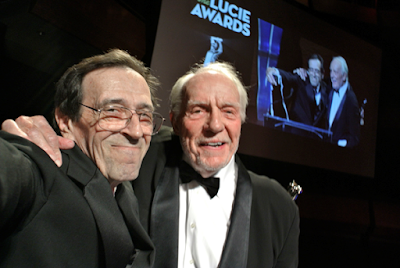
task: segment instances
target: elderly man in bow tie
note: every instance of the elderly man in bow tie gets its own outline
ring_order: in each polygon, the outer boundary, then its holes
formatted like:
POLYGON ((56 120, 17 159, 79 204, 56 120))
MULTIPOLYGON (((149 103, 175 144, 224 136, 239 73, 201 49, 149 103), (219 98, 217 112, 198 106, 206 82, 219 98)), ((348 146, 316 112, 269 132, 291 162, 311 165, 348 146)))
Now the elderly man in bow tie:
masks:
POLYGON ((279 183, 264 176, 256 175, 245 168, 236 154, 238 147, 242 124, 245 120, 245 113, 248 100, 247 93, 233 67, 226 63, 216 62, 206 66, 197 66, 177 81, 170 94, 170 118, 174 133, 163 131, 153 140, 140 172, 139 177, 133 184, 139 199, 142 222, 149 232, 157 250, 156 267, 297 267, 298 257, 299 217, 297 207, 288 194, 279 183), (202 182, 203 177, 206 182, 211 180, 219 182, 219 188, 215 196, 209 193, 213 190, 202 182), (153 181, 147 180, 150 173, 153 181), (187 166, 193 167, 191 172, 187 166))
POLYGON ((349 82, 348 71, 348 66, 344 58, 340 56, 337 56, 332 59, 330 66, 330 74, 332 89, 329 95, 327 110, 327 116, 326 120, 328 129, 332 131, 332 135, 329 141, 343 147, 354 147, 359 143, 360 137, 360 113, 357 98, 349 82))

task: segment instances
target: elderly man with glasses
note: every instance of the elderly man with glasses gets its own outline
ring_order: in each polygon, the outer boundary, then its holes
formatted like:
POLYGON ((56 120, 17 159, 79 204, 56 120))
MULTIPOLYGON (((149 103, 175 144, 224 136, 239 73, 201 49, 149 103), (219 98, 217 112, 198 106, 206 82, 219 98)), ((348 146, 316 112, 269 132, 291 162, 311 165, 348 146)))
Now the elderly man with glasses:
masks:
MULTIPOLYGON (((156 101, 154 94, 158 81, 140 61, 121 50, 113 50, 108 53, 88 58, 68 69, 57 84, 55 99, 55 118, 61 134, 76 144, 71 150, 62 150, 62 167, 57 167, 45 152, 26 140, 2 131, 0 133, 0 217, 0 267, 128 267, 152 267, 154 260, 154 246, 139 220, 137 199, 129 182, 137 177, 144 156, 149 148, 151 136, 159 131, 163 121, 162 116, 154 112, 156 101)), ((9 120, 3 123, 3 129, 14 122, 9 120)))
MULTIPOLYGON (((324 76, 323 59, 319 54, 312 54, 308 60, 308 70, 300 68, 295 70, 293 74, 280 69, 272 68, 267 68, 267 79, 272 85, 277 86, 278 84, 275 77, 279 77, 285 88, 293 88, 294 99, 289 113, 290 119, 301 123, 322 128, 325 128, 325 117, 328 94, 326 85, 322 80, 324 76)), ((309 136, 310 133, 298 129, 294 129, 293 132, 297 134, 309 136)))

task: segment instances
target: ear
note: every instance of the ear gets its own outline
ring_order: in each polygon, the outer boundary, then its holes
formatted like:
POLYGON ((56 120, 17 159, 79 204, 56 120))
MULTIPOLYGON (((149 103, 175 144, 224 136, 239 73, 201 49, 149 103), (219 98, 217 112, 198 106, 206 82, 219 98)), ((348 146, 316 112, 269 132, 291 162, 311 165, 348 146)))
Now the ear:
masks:
POLYGON ((180 124, 177 122, 179 121, 175 116, 173 112, 170 112, 169 115, 170 121, 171 123, 175 134, 180 135, 180 124))
POLYGON ((63 114, 59 111, 59 108, 56 108, 55 113, 55 118, 61 134, 62 134, 63 137, 68 138, 74 140, 73 129, 73 125, 71 119, 67 116, 63 114))

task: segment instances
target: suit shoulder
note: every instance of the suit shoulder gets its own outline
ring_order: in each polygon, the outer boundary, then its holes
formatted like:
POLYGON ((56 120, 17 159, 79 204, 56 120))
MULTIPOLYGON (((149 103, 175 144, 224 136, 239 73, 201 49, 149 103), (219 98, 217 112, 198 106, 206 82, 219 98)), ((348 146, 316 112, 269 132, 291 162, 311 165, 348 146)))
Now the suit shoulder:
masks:
POLYGON ((173 129, 170 127, 166 126, 162 126, 160 130, 156 135, 152 136, 152 137, 151 143, 160 143, 172 140, 172 138, 174 135, 173 129))
MULTIPOLYGON (((174 139, 174 136, 172 128, 165 126, 163 126, 157 134, 153 136, 152 137, 149 148, 144 159, 144 162, 148 162, 148 158, 153 158, 162 157, 169 146, 174 139)), ((151 160, 152 161, 155 159, 151 160)))
POLYGON ((252 181, 253 185, 257 188, 261 187, 263 190, 273 191, 276 192, 281 193, 285 192, 285 190, 281 184, 275 180, 268 177, 264 175, 259 175, 251 171, 248 171, 249 174, 252 181))
POLYGON ((249 174, 252 182, 253 188, 253 201, 259 201, 263 203, 267 202, 273 205, 290 207, 297 210, 297 206, 290 195, 284 187, 280 183, 275 180, 263 175, 258 175, 253 172, 249 171, 249 174))
POLYGON ((146 158, 151 158, 156 157, 158 160, 171 157, 175 155, 180 155, 181 150, 179 137, 174 133, 172 127, 163 126, 159 132, 153 136, 148 150, 145 157, 144 162, 148 162, 146 158))

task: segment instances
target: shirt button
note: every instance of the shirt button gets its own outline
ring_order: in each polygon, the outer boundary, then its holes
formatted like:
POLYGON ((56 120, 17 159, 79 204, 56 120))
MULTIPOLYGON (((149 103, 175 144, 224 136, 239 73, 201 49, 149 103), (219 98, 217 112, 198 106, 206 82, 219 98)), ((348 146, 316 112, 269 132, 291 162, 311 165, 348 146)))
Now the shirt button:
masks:
POLYGON ((189 263, 192 264, 195 262, 192 260, 190 260, 189 263))
POLYGON ((191 228, 195 228, 196 226, 195 222, 194 224, 193 222, 190 226, 191 228))

